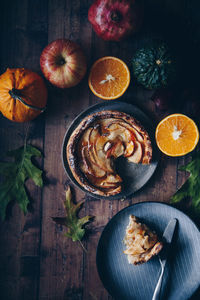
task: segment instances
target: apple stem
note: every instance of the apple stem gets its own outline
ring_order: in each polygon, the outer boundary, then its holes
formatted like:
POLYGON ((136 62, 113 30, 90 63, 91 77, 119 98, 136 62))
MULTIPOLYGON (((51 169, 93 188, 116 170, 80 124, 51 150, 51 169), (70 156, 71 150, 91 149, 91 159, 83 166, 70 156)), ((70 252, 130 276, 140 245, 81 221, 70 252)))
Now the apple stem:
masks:
POLYGON ((112 12, 111 13, 111 20, 115 22, 120 22, 122 20, 122 16, 120 12, 118 11, 114 11, 112 12))
POLYGON ((66 61, 62 56, 58 58, 56 64, 57 62, 57 65, 61 66, 65 64, 66 62, 66 61))

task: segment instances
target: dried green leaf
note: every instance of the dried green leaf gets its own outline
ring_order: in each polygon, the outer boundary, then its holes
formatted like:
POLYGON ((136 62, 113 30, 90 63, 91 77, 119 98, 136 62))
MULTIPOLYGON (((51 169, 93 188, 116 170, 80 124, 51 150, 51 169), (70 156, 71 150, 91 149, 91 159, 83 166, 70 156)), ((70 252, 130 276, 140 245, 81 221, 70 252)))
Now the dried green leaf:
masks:
POLYGON ((4 220, 6 215, 6 208, 10 201, 16 200, 18 204, 24 213, 28 212, 27 211, 27 207, 29 203, 29 200, 24 186, 25 182, 28 178, 32 179, 36 185, 42 187, 43 185, 42 175, 42 171, 33 164, 31 160, 33 156, 41 156, 41 152, 33 146, 24 144, 24 146, 14 150, 8 152, 7 155, 10 157, 14 158, 14 162, 0 162, 0 173, 2 174, 3 180, 2 184, 0 186, 0 211, 1 219, 4 220))
POLYGON ((190 174, 188 178, 181 188, 173 195, 171 199, 171 203, 177 203, 187 198, 191 199, 191 206, 196 212, 200 213, 200 153, 199 150, 193 158, 191 162, 186 165, 181 167, 180 170, 184 171, 188 171, 190 174))
POLYGON ((84 225, 86 225, 92 218, 92 216, 86 216, 82 218, 78 218, 77 216, 79 209, 80 211, 81 206, 84 202, 85 201, 78 202, 80 203, 74 204, 72 201, 72 196, 70 187, 69 186, 66 192, 66 199, 64 203, 67 215, 63 218, 55 217, 52 218, 54 222, 58 223, 57 224, 66 226, 68 230, 66 234, 64 235, 70 238, 74 241, 81 241, 85 233, 84 225))

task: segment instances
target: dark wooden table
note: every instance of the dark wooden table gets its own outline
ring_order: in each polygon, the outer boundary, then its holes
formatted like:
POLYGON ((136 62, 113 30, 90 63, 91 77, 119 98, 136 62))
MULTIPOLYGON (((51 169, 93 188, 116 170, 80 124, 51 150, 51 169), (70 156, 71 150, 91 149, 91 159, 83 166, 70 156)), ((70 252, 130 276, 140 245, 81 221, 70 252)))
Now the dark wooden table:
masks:
MULTIPOLYGON (((78 87, 65 90, 57 89, 46 82, 49 94, 47 111, 29 124, 14 124, 0 115, 0 142, 1 159, 6 151, 23 145, 24 138, 28 125, 28 139, 31 144, 39 148, 44 153, 44 158, 38 161, 38 165, 45 170, 45 184, 43 189, 35 187, 31 181, 26 182, 30 193, 31 203, 29 213, 25 217, 16 203, 12 204, 8 210, 8 216, 5 222, 1 224, 0 235, 0 299, 5 300, 14 300, 48 299, 52 300, 69 299, 100 299, 111 299, 98 277, 95 260, 97 243, 102 230, 110 218, 123 208, 133 203, 149 200, 167 202, 176 190, 182 185, 186 178, 186 174, 177 170, 180 166, 189 160, 190 156, 178 159, 161 156, 160 164, 155 174, 146 186, 136 193, 134 197, 124 201, 118 201, 98 200, 88 196, 73 186, 77 201, 86 200, 85 204, 81 214, 89 214, 95 216, 95 220, 89 227, 89 232, 83 242, 87 250, 86 254, 80 246, 63 236, 65 229, 58 226, 51 220, 51 216, 62 216, 64 212, 62 203, 65 196, 66 186, 71 183, 64 171, 61 159, 61 148, 64 135, 71 121, 82 111, 91 105, 101 101, 90 92, 87 82, 88 74, 78 87)), ((121 58, 129 65, 132 54, 143 39, 155 32, 159 35, 162 28, 164 34, 173 36, 179 46, 184 45, 187 51, 189 47, 186 39, 192 36, 186 34, 192 30, 195 47, 199 50, 200 31, 198 1, 174 0, 151 0, 146 1, 147 8, 144 26, 141 33, 121 43, 113 43, 105 42, 96 36, 87 19, 87 12, 92 1, 88 0, 0 0, 1 23, 0 32, 1 39, 0 54, 0 72, 4 73, 7 67, 24 67, 40 73, 39 58, 42 50, 50 42, 58 38, 68 38, 78 42, 86 53, 88 62, 88 69, 97 58, 107 55, 112 55, 121 58)), ((131 102, 138 105, 156 122, 165 115, 156 113, 154 105, 150 98, 152 93, 141 88, 131 81, 131 85, 121 100, 131 102)), ((199 299, 200 292, 192 299, 199 299)), ((193 56, 188 52, 191 62, 193 56)))

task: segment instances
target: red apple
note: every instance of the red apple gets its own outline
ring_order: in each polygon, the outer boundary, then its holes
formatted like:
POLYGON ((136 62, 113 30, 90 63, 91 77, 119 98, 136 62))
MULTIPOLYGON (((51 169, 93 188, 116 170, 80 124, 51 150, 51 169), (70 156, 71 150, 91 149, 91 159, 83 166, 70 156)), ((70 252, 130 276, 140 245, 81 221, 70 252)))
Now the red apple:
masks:
POLYGON ((43 73, 47 80, 48 80, 54 85, 60 88, 67 88, 72 87, 76 85, 81 81, 84 76, 86 72, 86 59, 84 54, 79 45, 69 40, 65 39, 57 39, 45 47, 40 57, 40 66, 43 73))

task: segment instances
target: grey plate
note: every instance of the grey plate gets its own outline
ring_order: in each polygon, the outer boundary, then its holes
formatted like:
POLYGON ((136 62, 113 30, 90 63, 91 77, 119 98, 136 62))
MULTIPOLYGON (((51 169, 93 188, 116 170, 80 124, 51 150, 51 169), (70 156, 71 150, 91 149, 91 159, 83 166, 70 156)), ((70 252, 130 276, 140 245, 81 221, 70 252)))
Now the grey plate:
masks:
POLYGON ((72 181, 74 183, 81 189, 85 192, 95 197, 100 198, 104 198, 106 197, 96 195, 89 192, 82 187, 75 179, 70 169, 67 161, 66 152, 66 147, 70 136, 74 130, 82 120, 82 119, 91 114, 99 111, 108 110, 115 110, 124 112, 129 114, 136 118, 145 128, 148 132, 150 136, 152 142, 153 150, 153 158, 151 164, 147 165, 129 163, 126 159, 122 158, 118 159, 116 166, 117 170, 123 179, 124 185, 123 191, 119 195, 111 196, 105 198, 112 199, 118 199, 125 198, 131 195, 144 186, 153 174, 158 164, 159 154, 156 146, 154 137, 155 129, 152 124, 152 122, 140 109, 133 105, 128 103, 116 101, 109 101, 107 102, 102 102, 90 107, 75 118, 75 119, 71 124, 65 135, 63 143, 62 152, 62 158, 64 167, 68 175, 72 181))
POLYGON ((171 250, 171 255, 167 262, 164 275, 160 299, 166 300, 185 300, 190 298, 195 291, 200 285, 200 233, 198 229, 191 219, 182 212, 166 204, 154 202, 143 202, 128 207, 122 210, 112 218, 105 228, 100 238, 97 250, 97 268, 101 279, 104 285, 109 292, 115 299, 124 300, 151 300, 159 275, 160 269, 160 265, 157 257, 155 257, 145 264, 135 266, 128 264, 127 258, 123 251, 125 248, 123 241, 126 227, 129 222, 129 215, 133 214, 141 219, 159 234, 162 235, 167 224, 172 218, 176 218, 178 222, 171 250))

